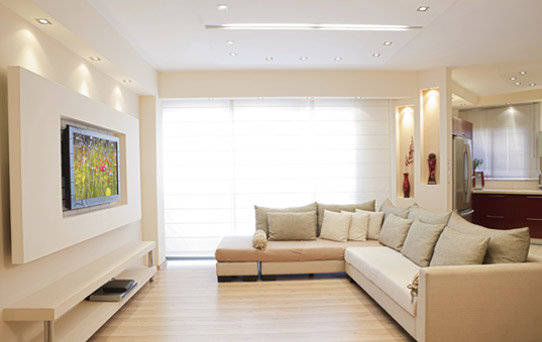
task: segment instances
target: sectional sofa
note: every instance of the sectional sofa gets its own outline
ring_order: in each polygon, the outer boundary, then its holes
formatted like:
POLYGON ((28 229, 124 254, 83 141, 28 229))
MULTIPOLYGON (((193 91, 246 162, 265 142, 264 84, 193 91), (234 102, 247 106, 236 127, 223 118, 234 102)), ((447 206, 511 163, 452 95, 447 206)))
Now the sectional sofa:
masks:
POLYGON ((417 341, 542 341, 542 258, 528 257, 529 241, 528 228, 508 230, 493 230, 471 224, 455 213, 432 213, 418 207, 397 208, 388 201, 383 204, 380 212, 374 212, 374 201, 355 205, 334 205, 312 204, 302 207, 284 209, 256 208, 256 228, 266 232, 269 240, 264 250, 253 248, 251 236, 225 237, 216 251, 218 281, 225 281, 234 276, 243 276, 248 280, 256 280, 259 274, 265 281, 281 274, 345 273, 378 303, 417 341), (291 240, 275 227, 279 225, 295 231, 314 229, 314 240, 291 240), (359 227, 365 226, 365 235, 353 240, 345 239, 340 227, 349 222, 348 234, 352 231, 355 219, 359 227))

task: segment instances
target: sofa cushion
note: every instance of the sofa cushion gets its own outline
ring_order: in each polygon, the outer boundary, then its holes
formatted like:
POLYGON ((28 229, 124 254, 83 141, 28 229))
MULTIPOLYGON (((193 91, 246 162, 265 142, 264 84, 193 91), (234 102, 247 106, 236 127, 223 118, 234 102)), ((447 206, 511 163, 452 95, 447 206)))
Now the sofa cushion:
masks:
POLYGON ((488 249, 483 263, 502 263, 525 262, 528 255, 530 244, 530 240, 529 227, 505 230, 485 228, 485 227, 473 224, 467 221, 455 212, 453 212, 447 225, 456 231, 490 238, 488 249))
POLYGON ((374 240, 366 241, 356 241, 338 242, 329 240, 321 239, 306 241, 268 241, 267 245, 265 250, 259 250, 252 247, 252 236, 229 236, 223 238, 219 244, 215 252, 215 257, 218 262, 258 262, 256 261, 271 262, 306 261, 331 260, 344 260, 344 251, 348 247, 378 246, 378 242, 374 240))
POLYGON ((258 206, 255 205, 255 219, 256 223, 255 228, 257 231, 258 229, 262 230, 268 234, 268 227, 267 214, 270 212, 303 212, 316 211, 317 207, 316 202, 300 207, 282 208, 270 208, 258 206))
POLYGON ((324 210, 336 212, 345 211, 351 212, 355 212, 356 209, 360 209, 375 212, 375 199, 370 201, 358 204, 329 204, 317 203, 318 213, 318 230, 317 235, 319 236, 324 216, 324 210))
POLYGON ((373 212, 357 209, 356 208, 356 213, 365 213, 369 215, 369 221, 368 225, 367 238, 369 239, 373 239, 378 240, 380 232, 384 218, 384 213, 382 212, 373 212))
POLYGON ((320 238, 343 242, 347 241, 351 219, 351 216, 347 214, 338 213, 326 210, 324 212, 324 217, 321 230, 320 238))
POLYGON ((316 211, 310 212, 287 212, 283 213, 279 212, 271 212, 267 213, 269 234, 269 240, 312 240, 316 239, 316 221, 317 223, 316 211))
POLYGON ((408 208, 401 208, 397 207, 388 199, 386 199, 381 206, 379 211, 384 213, 385 219, 391 214, 395 214, 397 216, 401 218, 408 218, 410 207, 408 208))
POLYGON ((379 238, 379 242, 398 251, 401 251, 411 225, 413 221, 408 219, 400 218, 394 214, 390 214, 383 223, 379 238))
POLYGON ((410 291, 407 287, 412 281, 421 268, 401 254, 387 247, 379 246, 380 247, 348 248, 345 253, 345 260, 381 289, 399 305, 412 315, 416 317, 416 310, 417 300, 411 301, 410 291))
POLYGON ((430 224, 421 222, 415 219, 409 230, 402 249, 402 254, 421 267, 429 266, 437 240, 444 229, 445 224, 430 224))
POLYGON ((441 213, 435 213, 422 208, 417 206, 410 207, 410 210, 408 216, 409 219, 416 219, 424 223, 435 224, 447 224, 450 218, 451 212, 441 213))
POLYGON ((480 264, 482 263, 489 243, 489 238, 470 234, 461 233, 447 227, 443 231, 438 240, 429 266, 461 265, 480 264))
POLYGON ((349 215, 351 219, 349 228, 348 233, 348 240, 366 241, 369 224, 369 214, 363 213, 358 213, 356 208, 356 212, 354 213, 343 211, 341 213, 349 215))

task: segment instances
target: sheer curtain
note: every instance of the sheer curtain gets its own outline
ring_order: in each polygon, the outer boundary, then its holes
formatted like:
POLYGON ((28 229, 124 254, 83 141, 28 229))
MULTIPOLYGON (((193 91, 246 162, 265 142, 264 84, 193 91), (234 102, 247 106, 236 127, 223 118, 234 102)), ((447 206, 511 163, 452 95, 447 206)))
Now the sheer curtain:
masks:
POLYGON ((495 179, 535 179, 538 174, 538 159, 536 155, 536 139, 539 125, 540 113, 540 104, 535 104, 518 105, 484 109, 461 111, 459 116, 473 123, 473 158, 482 159, 484 164, 480 167, 485 177, 495 179))
POLYGON ((354 203, 375 199, 382 201, 390 195, 390 152, 389 101, 329 100, 240 100, 222 101, 198 100, 194 101, 166 101, 163 106, 166 255, 171 256, 202 256, 211 255, 222 237, 228 235, 251 235, 254 230, 254 205, 281 207, 304 205, 314 201, 329 203, 354 203))

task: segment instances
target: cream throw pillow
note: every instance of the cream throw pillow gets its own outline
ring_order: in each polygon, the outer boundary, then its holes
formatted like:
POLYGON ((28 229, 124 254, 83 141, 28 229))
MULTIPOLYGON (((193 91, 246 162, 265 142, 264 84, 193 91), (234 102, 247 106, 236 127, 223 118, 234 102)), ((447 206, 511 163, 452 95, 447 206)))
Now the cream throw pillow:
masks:
POLYGON ((320 238, 337 241, 346 242, 348 238, 348 234, 351 218, 349 214, 338 213, 326 210, 325 209, 322 225, 321 231, 320 238))
POLYGON ((465 220, 458 213, 453 212, 449 221, 448 226, 453 229, 460 232, 490 238, 489 244, 485 258, 483 263, 504 263, 525 262, 529 253, 530 243, 529 227, 504 230, 486 228, 482 226, 473 224, 465 220))
POLYGON ((324 216, 324 210, 336 212, 345 211, 351 212, 355 212, 356 209, 360 209, 375 212, 375 199, 370 201, 358 204, 329 204, 317 203, 318 211, 318 236, 319 236, 324 216))
POLYGON ((432 224, 424 223, 415 219, 409 230, 402 249, 402 254, 421 267, 425 267, 429 266, 434 250, 435 246, 440 235, 445 228, 445 224, 432 224))
POLYGON ((398 217, 406 219, 408 218, 410 207, 408 208, 401 208, 397 207, 388 199, 386 199, 381 206, 380 211, 384 213, 385 215, 385 219, 391 214, 393 214, 398 217))
POLYGON ((435 224, 442 224, 446 225, 448 223, 451 213, 452 212, 440 213, 435 213, 419 207, 418 206, 414 206, 410 208, 408 216, 409 219, 418 220, 424 223, 435 224))
POLYGON ((317 210, 316 202, 300 207, 282 208, 270 208, 262 207, 255 205, 255 219, 256 223, 255 230, 262 230, 268 234, 269 234, 268 227, 268 223, 267 214, 271 212, 309 212, 317 210))
POLYGON ((379 238, 379 242, 398 251, 401 251, 411 225, 413 222, 412 220, 401 218, 394 214, 390 214, 383 223, 379 238))
POLYGON ((312 240, 316 239, 316 228, 317 218, 316 211, 300 213, 293 212, 289 213, 275 213, 271 212, 267 214, 269 231, 269 240, 312 240))
POLYGON ((367 237, 369 239, 373 239, 378 240, 382 225, 384 217, 384 213, 382 212, 373 212, 356 209, 356 213, 364 213, 369 215, 369 219, 367 237))
POLYGON ((348 240, 366 241, 369 223, 369 214, 363 213, 353 213, 345 211, 341 211, 342 214, 346 214, 351 217, 350 224, 348 232, 348 240))
POLYGON ((490 239, 487 237, 483 237, 470 234, 461 233, 450 228, 446 227, 440 236, 435 247, 434 253, 429 266, 461 265, 480 264, 483 262, 490 239))

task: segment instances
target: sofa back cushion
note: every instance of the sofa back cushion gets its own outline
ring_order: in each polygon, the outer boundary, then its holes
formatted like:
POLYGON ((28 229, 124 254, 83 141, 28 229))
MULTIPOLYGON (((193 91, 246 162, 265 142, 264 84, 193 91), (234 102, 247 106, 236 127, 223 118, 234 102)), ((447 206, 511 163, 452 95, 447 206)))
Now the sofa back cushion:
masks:
POLYGON ((411 226, 409 230, 402 249, 402 254, 421 267, 425 267, 429 266, 434 250, 435 246, 440 235, 445 228, 445 224, 432 224, 424 223, 416 219, 411 226))
POLYGON ((309 212, 270 212, 267 214, 269 233, 269 240, 312 240, 316 239, 316 226, 317 220, 316 211, 309 212))
POLYGON ((487 228, 477 225, 471 223, 462 218, 458 213, 453 212, 449 221, 448 226, 453 229, 460 232, 490 238, 488 249, 483 263, 505 263, 522 262, 526 261, 528 255, 530 244, 530 240, 529 227, 504 230, 487 228))
POLYGON ((390 214, 385 220, 382 226, 380 233, 379 239, 380 243, 381 243, 398 251, 401 251, 411 225, 414 221, 407 219, 398 217, 394 214, 390 214))
POLYGON ((411 219, 418 220, 424 223, 435 224, 442 224, 446 225, 448 223, 451 213, 452 212, 439 213, 435 213, 422 208, 417 206, 411 207, 407 218, 411 219))
POLYGON ((347 214, 338 213, 326 210, 325 209, 320 238, 336 241, 345 242, 348 240, 348 236, 349 228, 351 220, 351 216, 347 214))
POLYGON ((256 230, 262 230, 269 235, 267 213, 286 212, 303 212, 316 211, 317 207, 316 202, 309 204, 304 206, 287 208, 270 208, 258 206, 255 205, 255 212, 256 230))
POLYGON ((382 212, 373 212, 356 209, 356 213, 365 213, 369 215, 368 229, 367 234, 367 238, 369 239, 373 239, 378 240, 384 218, 384 213, 382 212))
POLYGON ((358 204, 329 204, 317 203, 318 213, 318 229, 317 236, 320 236, 321 227, 323 222, 324 216, 324 210, 335 212, 347 211, 350 212, 355 212, 356 209, 360 209, 375 212, 375 199, 370 201, 358 204))
POLYGON ((475 235, 462 233, 448 227, 446 227, 438 239, 430 264, 430 266, 460 265, 481 264, 483 261, 491 238, 475 235))
POLYGON ((386 199, 382 204, 379 211, 384 213, 385 219, 391 214, 393 214, 398 217, 406 219, 408 218, 410 207, 408 208, 403 208, 397 207, 388 199, 386 199))

